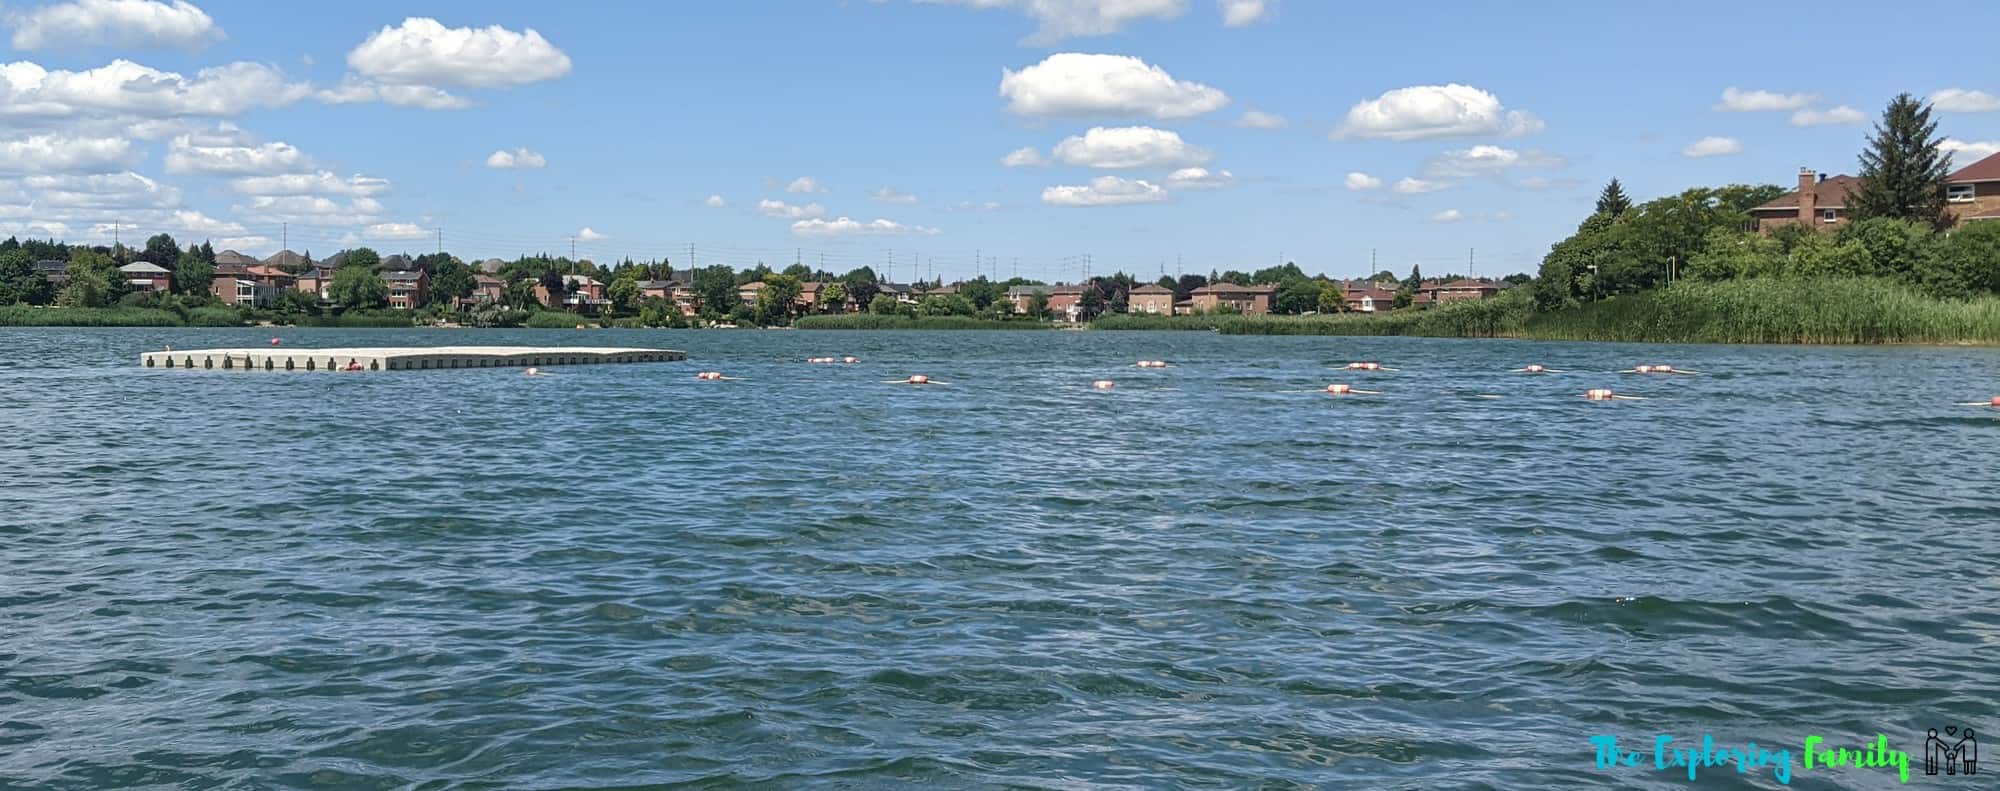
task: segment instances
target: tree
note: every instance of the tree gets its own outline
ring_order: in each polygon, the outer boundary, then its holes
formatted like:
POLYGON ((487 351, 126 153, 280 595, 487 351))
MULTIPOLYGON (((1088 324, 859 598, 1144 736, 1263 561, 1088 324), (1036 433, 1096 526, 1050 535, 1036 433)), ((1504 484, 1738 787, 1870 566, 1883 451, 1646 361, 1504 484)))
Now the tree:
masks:
POLYGON ((1278 286, 1274 298, 1273 311, 1282 314, 1300 314, 1318 310, 1323 289, 1317 282, 1303 277, 1293 277, 1285 280, 1278 286))
POLYGON ((610 302, 613 315, 623 315, 631 313, 638 305, 641 295, 636 273, 633 268, 627 268, 619 271, 606 288, 605 295, 610 302))
POLYGON ((1317 311, 1322 314, 1330 314, 1344 312, 1347 308, 1343 292, 1337 284, 1329 282, 1323 286, 1317 300, 1317 311))
POLYGON ((1245 286, 1252 285, 1252 281, 1249 274, 1235 270, 1230 270, 1222 273, 1217 277, 1212 279, 1212 282, 1223 283, 1228 283, 1240 286, 1245 286))
POLYGON ((1961 271, 1972 288, 1984 291, 2000 291, 2000 222, 1981 221, 1970 223, 1948 236, 1942 255, 1961 271))
POLYGON ((347 251, 340 264, 341 268, 358 267, 374 270, 380 267, 381 262, 379 254, 371 248, 365 247, 358 247, 347 251))
POLYGON ((137 256, 138 260, 158 266, 171 269, 179 258, 181 251, 173 237, 167 234, 162 233, 153 236, 148 239, 142 252, 137 256))
POLYGON ((870 267, 863 266, 847 273, 841 279, 849 298, 856 303, 869 305, 872 313, 875 299, 880 290, 877 277, 870 267))
POLYGON ((212 263, 203 259, 198 253, 191 250, 180 254, 171 269, 171 279, 174 292, 185 295, 196 295, 207 293, 211 287, 214 274, 214 268, 212 263))
POLYGON ((329 299, 346 309, 378 308, 386 304, 388 296, 388 285, 371 267, 348 264, 337 269, 329 287, 329 299))
POLYGON ((68 282, 57 296, 57 304, 67 307, 105 307, 115 303, 124 295, 124 280, 115 259, 103 253, 81 248, 73 248, 66 270, 68 282))
POLYGON ((1209 284, 1209 280, 1198 274, 1187 274, 1179 277, 1172 287, 1175 293, 1174 298, 1176 302, 1188 300, 1194 290, 1205 287, 1209 284))
POLYGON ((719 316, 730 314, 734 306, 740 303, 735 274, 726 263, 695 269, 690 281, 703 309, 719 316))
POLYGON ((431 276, 428 289, 429 302, 433 305, 451 305, 456 300, 469 298, 478 284, 472 267, 449 255, 425 262, 423 258, 418 259, 420 266, 428 265, 431 276))
POLYGON ((1406 279, 1401 282, 1402 288, 1412 292, 1420 288, 1423 282, 1423 277, 1419 266, 1413 264, 1410 274, 1406 279))
POLYGON ((209 242, 205 240, 199 249, 198 254, 202 261, 212 266, 215 262, 215 253, 209 242))
POLYGON ((868 312, 875 315, 894 315, 897 311, 898 306, 897 301, 894 297, 888 294, 876 294, 868 304, 868 312))
POLYGON ((10 238, 8 242, 10 246, 0 250, 0 305, 8 305, 26 301, 24 294, 29 284, 30 278, 41 279, 34 269, 32 257, 20 249, 17 242, 10 238))
POLYGON ((818 304, 821 309, 827 312, 841 313, 845 311, 847 300, 847 293, 843 284, 836 282, 823 285, 818 298, 818 304))
POLYGON ((802 293, 802 284, 799 278, 790 275, 773 273, 763 277, 763 288, 758 291, 757 304, 761 317, 780 320, 789 318, 797 301, 802 293))
POLYGON ((1261 269, 1252 274, 1251 278, 1254 283, 1271 284, 1278 284, 1297 279, 1305 279, 1307 275, 1294 263, 1289 262, 1281 266, 1277 266, 1261 269))
POLYGON ((1623 190, 1621 184, 1615 176, 1602 190, 1596 204, 1596 212, 1610 216, 1615 218, 1631 208, 1631 202, 1623 190))
POLYGON ((1101 313, 1105 306, 1105 301, 1096 289, 1085 288, 1078 303, 1078 319, 1085 321, 1091 320, 1101 313))
POLYGON ((1940 229, 1949 227, 1953 219, 1947 210, 1945 179, 1951 168, 1951 156, 1940 149, 1930 105, 1904 92, 1893 99, 1885 110, 1867 146, 1860 155, 1860 186, 1847 200, 1850 216, 1857 220, 1878 217, 1913 220, 1940 229))

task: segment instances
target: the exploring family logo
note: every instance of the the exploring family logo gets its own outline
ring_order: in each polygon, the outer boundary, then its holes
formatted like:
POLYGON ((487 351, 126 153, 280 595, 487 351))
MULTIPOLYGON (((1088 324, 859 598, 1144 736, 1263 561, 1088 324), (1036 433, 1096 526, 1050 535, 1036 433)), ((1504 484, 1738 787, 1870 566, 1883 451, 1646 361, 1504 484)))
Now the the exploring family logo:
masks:
MULTIPOLYGON (((1717 745, 1712 735, 1703 734, 1697 746, 1678 746, 1673 735, 1657 734, 1650 743, 1651 750, 1622 750, 1616 735, 1602 734, 1590 737, 1596 769, 1605 770, 1648 767, 1656 771, 1684 771, 1688 780, 1697 781, 1702 769, 1733 768, 1736 773, 1767 772, 1780 784, 1789 785, 1794 771, 1792 750, 1784 748, 1765 748, 1752 741, 1740 747, 1717 745)), ((1856 747, 1829 746, 1821 735, 1807 735, 1798 751, 1799 771, 1878 770, 1893 773, 1900 783, 1910 782, 1912 752, 1896 748, 1885 734, 1880 734, 1856 747)), ((1977 739, 1970 727, 1951 726, 1929 729, 1922 754, 1923 775, 1974 775, 1977 770, 1977 739)))

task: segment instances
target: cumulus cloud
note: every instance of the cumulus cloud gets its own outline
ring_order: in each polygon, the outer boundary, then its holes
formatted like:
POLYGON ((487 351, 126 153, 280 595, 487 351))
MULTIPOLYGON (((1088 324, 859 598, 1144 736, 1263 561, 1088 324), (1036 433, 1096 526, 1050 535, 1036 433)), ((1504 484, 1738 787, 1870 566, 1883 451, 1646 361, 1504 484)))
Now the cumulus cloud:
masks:
POLYGON ((169 142, 165 162, 166 173, 177 175, 259 175, 292 172, 311 167, 311 160, 297 148, 284 142, 249 144, 227 139, 202 138, 192 134, 182 134, 169 142))
POLYGON ((1250 25, 1262 19, 1266 13, 1267 9, 1265 0, 1218 0, 1225 27, 1238 27, 1250 25))
POLYGON ((142 118, 217 117, 238 115, 252 109, 290 105, 312 94, 309 84, 289 82, 275 67, 245 61, 201 70, 192 78, 119 59, 104 66, 84 71, 48 70, 33 62, 21 61, 0 65, 0 117, 48 120, 92 116, 130 116, 142 118))
POLYGON ((174 0, 171 4, 154 0, 74 0, 38 7, 12 15, 10 20, 16 28, 11 40, 14 49, 33 50, 49 48, 106 46, 127 49, 159 48, 164 49, 198 50, 224 38, 224 33, 202 9, 184 0, 174 0))
POLYGON ((543 155, 525 148, 519 148, 511 150, 496 150, 485 161, 485 166, 492 169, 537 169, 545 167, 547 163, 543 155))
POLYGON ((348 226, 374 224, 383 210, 381 204, 371 198, 357 197, 345 203, 317 195, 252 196, 249 203, 235 206, 234 210, 240 215, 265 223, 290 223, 315 226, 348 226))
POLYGON ((1452 223, 1461 221, 1465 218, 1463 213, 1457 209, 1447 209, 1436 213, 1430 217, 1431 221, 1442 223, 1452 223))
POLYGON ((1053 150, 1054 157, 1065 164, 1102 169, 1158 168, 1182 167, 1203 164, 1213 159, 1209 151, 1187 144, 1178 133, 1147 127, 1090 128, 1083 136, 1072 136, 1060 142, 1053 150))
POLYGON ((56 173, 104 173, 125 171, 141 159, 142 153, 134 148, 130 141, 123 138, 71 137, 56 135, 34 135, 23 138, 0 140, 0 173, 13 174, 56 173))
POLYGON ((245 227, 238 223, 217 219, 198 211, 182 209, 170 212, 172 229, 199 234, 220 235, 240 235, 246 233, 245 227))
POLYGON ((420 226, 410 223, 395 223, 377 223, 366 226, 360 234, 362 238, 381 241, 410 240, 429 237, 430 232, 420 226))
POLYGON ((141 209, 168 209, 180 206, 181 194, 178 189, 133 172, 78 175, 35 175, 20 179, 23 186, 40 191, 36 206, 54 209, 122 210, 141 209))
POLYGON ((1790 119, 1791 125, 1801 127, 1832 125, 1858 125, 1866 122, 1867 116, 1857 109, 1843 105, 1824 110, 1801 110, 1793 114, 1790 119))
POLYGON ((803 220, 793 223, 791 230, 793 234, 804 237, 820 237, 854 235, 894 235, 909 234, 932 235, 939 233, 938 229, 920 225, 909 226, 893 221, 879 218, 865 223, 843 216, 832 220, 816 219, 803 220))
POLYGON ((718 194, 713 194, 704 199, 704 205, 711 208, 722 208, 726 206, 726 200, 718 194))
POLYGON ((1004 167, 1022 167, 1037 166, 1045 164, 1045 160, 1039 150, 1031 147, 1024 147, 1015 150, 1003 157, 1001 161, 1004 167))
POLYGON ((1085 207, 1161 202, 1168 199, 1169 194, 1164 187, 1144 180, 1129 180, 1113 176, 1103 176, 1092 179, 1087 185, 1059 185, 1045 188, 1041 196, 1043 202, 1052 206, 1085 207))
POLYGON ((1235 180, 1232 173, 1226 170, 1213 171, 1199 167, 1190 167, 1174 171, 1166 179, 1168 189, 1185 190, 1195 190, 1218 189, 1232 185, 1235 180))
POLYGON ((1736 154, 1742 152, 1742 146, 1739 141, 1732 138, 1716 136, 1707 136, 1689 145, 1682 150, 1682 154, 1687 157, 1696 158, 1736 154))
POLYGON ((1970 161, 1984 158, 2000 152, 2000 140, 1992 141, 1964 141, 1948 138, 1940 142, 1940 149, 1955 154, 1963 154, 1968 158, 1960 161, 1970 161))
POLYGON ((1450 184, 1442 182, 1411 177, 1407 177, 1397 181, 1393 187, 1393 191, 1402 194, 1421 194, 1439 191, 1449 188, 1450 184))
POLYGON ((1168 72, 1132 56, 1100 54, 1058 53, 1019 71, 1004 69, 998 92, 1008 101, 1008 110, 1021 116, 1076 117, 1102 116, 1171 119, 1193 117, 1217 110, 1228 104, 1229 98, 1222 91, 1202 84, 1174 79, 1168 72))
POLYGON ((1378 189, 1383 186, 1383 181, 1379 178, 1366 173, 1356 171, 1347 173, 1344 182, 1346 189, 1353 191, 1366 191, 1378 189))
POLYGON ((1361 102, 1350 108, 1343 124, 1334 134, 1334 139, 1384 139, 1401 141, 1436 138, 1487 136, 1519 136, 1540 132, 1545 125, 1529 113, 1506 109, 1494 94, 1474 87, 1454 83, 1446 85, 1415 86, 1390 90, 1375 99, 1361 102))
POLYGON ((409 17, 397 26, 386 26, 366 39, 347 55, 347 65, 357 73, 384 84, 469 88, 485 88, 515 86, 556 79, 568 74, 572 66, 570 58, 531 28, 518 33, 499 26, 448 28, 433 18, 409 17))
POLYGON ((1070 37, 1095 36, 1116 33, 1132 22, 1144 19, 1170 19, 1185 13, 1187 0, 916 0, 920 3, 964 6, 982 9, 1005 8, 1021 11, 1040 23, 1038 30, 1028 39, 1028 43, 1045 44, 1070 37))
POLYGON ((793 194, 804 194, 823 193, 829 191, 812 177, 798 177, 787 185, 786 192, 793 194))
POLYGON ((1794 111, 1804 109, 1819 98, 1816 94, 1806 93, 1785 94, 1762 90, 1746 90, 1730 87, 1724 90, 1721 101, 1712 108, 1717 111, 1728 112, 1794 111))
POLYGON ((330 104, 371 103, 378 102, 389 105, 434 110, 452 110, 472 107, 471 100, 432 86, 383 84, 347 75, 338 86, 317 91, 315 95, 319 101, 330 104))
POLYGON ((1283 116, 1261 111, 1251 110, 1244 113, 1234 124, 1240 127, 1258 129, 1280 129, 1288 126, 1288 121, 1283 116))
POLYGON ((1929 100, 1937 110, 1949 112, 1993 112, 2000 111, 2000 97, 1978 90, 1950 88, 1937 91, 1930 95, 1929 100))
POLYGON ((914 195, 899 192, 893 188, 884 186, 870 194, 871 199, 877 202, 888 203, 908 204, 918 202, 918 198, 914 195))
POLYGON ((575 235, 578 240, 588 242, 605 240, 610 237, 587 226, 580 229, 575 235))
POLYGON ((811 203, 804 206, 794 206, 781 201, 765 199, 760 201, 758 205, 758 212, 764 216, 782 219, 816 218, 824 216, 826 209, 818 203, 811 203))
POLYGON ((358 175, 342 178, 328 171, 319 171, 311 173, 296 173, 260 176, 251 176, 234 179, 229 183, 232 190, 242 195, 288 196, 314 195, 348 197, 371 197, 387 191, 391 185, 387 179, 358 175))
POLYGON ((1469 148, 1445 151, 1427 161, 1424 172, 1426 176, 1433 178, 1461 178, 1496 174, 1516 169, 1561 167, 1566 163, 1561 157, 1534 150, 1520 151, 1493 145, 1476 145, 1469 148))

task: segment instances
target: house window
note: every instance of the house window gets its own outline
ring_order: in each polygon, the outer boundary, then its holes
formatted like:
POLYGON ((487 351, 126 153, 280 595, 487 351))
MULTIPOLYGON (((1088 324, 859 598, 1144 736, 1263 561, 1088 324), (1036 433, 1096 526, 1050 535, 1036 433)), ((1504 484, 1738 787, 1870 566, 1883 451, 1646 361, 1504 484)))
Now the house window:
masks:
POLYGON ((1825 223, 1835 223, 1838 219, 1837 210, 1833 209, 1823 209, 1821 212, 1821 220, 1825 223))
POLYGON ((1975 184, 1949 184, 1947 188, 1947 201, 1952 202, 1973 202, 1975 195, 1975 184))

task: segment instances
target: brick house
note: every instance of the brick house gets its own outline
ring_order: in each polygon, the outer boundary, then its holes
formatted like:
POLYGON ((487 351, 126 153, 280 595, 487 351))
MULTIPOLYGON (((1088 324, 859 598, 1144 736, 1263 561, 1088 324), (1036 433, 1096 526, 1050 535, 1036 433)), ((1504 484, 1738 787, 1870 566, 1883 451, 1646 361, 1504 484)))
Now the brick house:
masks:
POLYGON ((1269 285, 1241 286, 1229 283, 1216 283, 1192 290, 1190 296, 1194 309, 1205 313, 1213 312, 1224 306, 1228 306, 1245 315, 1258 315, 1271 313, 1276 287, 1269 285))
POLYGON ((481 273, 474 275, 474 287, 470 295, 456 300, 456 304, 462 308, 467 308, 500 303, 504 300, 507 281, 490 274, 481 273))
POLYGON ((295 280, 294 288, 301 292, 315 295, 319 301, 324 302, 329 301, 329 288, 333 279, 334 270, 323 267, 313 267, 302 272, 295 280))
POLYGON ((1479 300, 1494 296, 1504 287, 1501 283, 1490 281, 1466 279, 1459 279, 1438 286, 1436 299, 1439 304, 1459 301, 1479 300))
POLYGON ((1343 291, 1343 300, 1348 310, 1367 313, 1386 312, 1392 309, 1395 296, 1395 292, 1372 283, 1359 282, 1349 284, 1343 291))
POLYGON ((738 286, 737 293, 740 302, 745 306, 755 305, 764 285, 763 281, 755 281, 738 286))
POLYGON ((1074 322, 1079 318, 1081 311, 1081 301, 1085 287, 1078 285, 1057 285, 1048 288, 1048 300, 1047 305, 1050 315, 1074 322))
POLYGON ((2000 220, 2000 153, 1996 153, 1958 170, 1947 177, 1947 205, 1958 224, 1973 221, 2000 220))
POLYGON ((1148 284, 1131 289, 1128 299, 1128 312, 1163 315, 1172 315, 1175 299, 1173 290, 1154 284, 1148 284))
POLYGON ((1798 188, 1787 194, 1750 210, 1752 229, 1768 234, 1785 225, 1803 225, 1810 228, 1836 229, 1848 223, 1848 214, 1845 204, 1847 195, 1858 189, 1860 180, 1855 176, 1839 175, 1830 177, 1807 168, 1801 168, 1798 175, 1798 188))
POLYGON ((275 299, 276 290, 269 280, 261 283, 252 276, 249 265, 217 263, 214 267, 209 291, 212 296, 224 304, 262 307, 268 305, 275 299))
POLYGON ((423 270, 401 270, 385 272, 382 276, 389 288, 389 308, 406 310, 426 306, 428 297, 429 273, 423 270))
POLYGON ((260 285, 276 290, 284 290, 294 288, 296 283, 296 277, 288 272, 275 266, 269 265, 252 265, 245 267, 246 278, 256 282, 260 285))
POLYGON ((132 290, 143 292, 167 292, 171 290, 171 273, 165 268, 146 262, 134 262, 118 268, 132 290))

